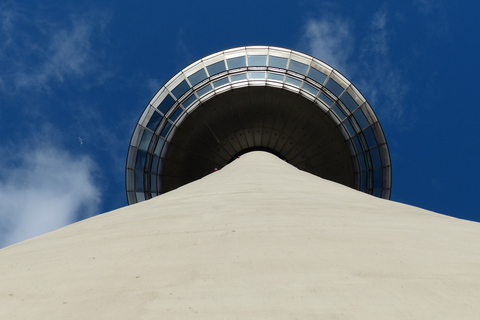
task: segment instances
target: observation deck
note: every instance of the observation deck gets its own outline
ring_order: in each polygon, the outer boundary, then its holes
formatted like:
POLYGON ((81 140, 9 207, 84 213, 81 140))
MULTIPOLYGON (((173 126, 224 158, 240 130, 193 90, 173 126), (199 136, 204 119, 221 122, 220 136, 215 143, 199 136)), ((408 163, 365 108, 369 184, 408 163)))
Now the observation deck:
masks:
POLYGON ((254 150, 270 151, 300 169, 321 177, 382 198, 389 199, 391 190, 391 165, 389 151, 382 128, 372 108, 357 88, 339 72, 323 62, 303 53, 283 48, 264 46, 252 46, 235 48, 215 53, 198 60, 179 72, 164 85, 151 100, 140 117, 132 136, 127 156, 126 173, 126 187, 128 203, 133 204, 159 195, 201 178, 224 166, 243 153, 254 150))

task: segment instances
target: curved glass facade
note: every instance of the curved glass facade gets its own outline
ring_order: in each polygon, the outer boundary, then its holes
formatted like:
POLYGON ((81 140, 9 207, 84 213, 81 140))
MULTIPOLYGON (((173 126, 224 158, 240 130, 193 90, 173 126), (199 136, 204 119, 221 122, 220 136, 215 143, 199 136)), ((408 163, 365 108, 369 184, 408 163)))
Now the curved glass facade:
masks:
POLYGON ((384 134, 376 116, 369 104, 357 88, 337 71, 321 61, 305 54, 291 50, 277 47, 257 46, 235 48, 210 55, 193 63, 178 73, 161 88, 146 107, 137 124, 131 139, 126 166, 126 184, 128 203, 132 204, 159 195, 162 191, 163 162, 171 141, 186 118, 193 114, 198 107, 214 97, 233 90, 246 87, 270 87, 289 91, 309 101, 326 114, 341 133, 350 153, 355 173, 355 188, 378 197, 389 199, 391 186, 391 166, 389 153, 384 134))

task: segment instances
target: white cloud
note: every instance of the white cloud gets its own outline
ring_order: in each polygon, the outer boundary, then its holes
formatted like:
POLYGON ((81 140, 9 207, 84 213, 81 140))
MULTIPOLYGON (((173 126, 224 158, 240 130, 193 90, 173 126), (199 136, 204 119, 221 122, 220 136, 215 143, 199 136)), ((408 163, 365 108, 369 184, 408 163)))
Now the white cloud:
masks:
POLYGON ((40 146, 31 150, 23 150, 18 154, 10 153, 10 159, 2 158, 0 177, 0 247, 6 246, 56 229, 76 221, 79 216, 88 217, 97 214, 100 201, 100 192, 94 181, 95 164, 87 157, 75 157, 68 153, 51 146, 40 146))
POLYGON ((415 7, 423 14, 427 14, 431 13, 432 9, 436 6, 436 2, 438 1, 432 0, 414 0, 413 2, 415 7))
POLYGON ((146 87, 147 87, 152 97, 155 95, 162 86, 162 82, 160 80, 153 78, 149 78, 151 79, 147 79, 146 83, 146 87))
POLYGON ((389 46, 389 27, 388 12, 385 5, 372 15, 367 33, 361 34, 359 29, 351 28, 352 23, 345 19, 331 15, 315 20, 307 20, 303 39, 308 53, 324 61, 347 76, 365 96, 382 120, 397 121, 402 117, 405 108, 403 104, 404 97, 408 89, 399 68, 393 63, 389 46))
POLYGON ((7 45, 11 43, 12 41, 12 35, 14 28, 15 13, 7 7, 4 5, 0 10, 0 27, 1 33, 3 36, 3 45, 7 45))
POLYGON ((385 9, 382 9, 374 13, 371 23, 371 33, 369 37, 370 39, 370 49, 376 54, 382 56, 386 56, 388 52, 387 33, 386 27, 387 25, 387 13, 385 9))
POLYGON ((38 17, 34 14, 27 16, 21 8, 15 8, 7 5, 0 9, 0 68, 4 70, 0 76, 1 84, 0 89, 4 92, 16 92, 20 90, 37 90, 48 91, 53 83, 62 83, 68 79, 81 78, 92 73, 102 78, 98 50, 93 50, 100 42, 107 18, 99 14, 76 14, 68 19, 52 21, 47 20, 43 17, 38 17))
POLYGON ((307 45, 309 53, 340 71, 345 72, 352 69, 347 62, 354 48, 354 37, 352 36, 349 23, 342 19, 332 16, 334 15, 329 15, 324 18, 316 20, 312 19, 307 22, 305 30, 304 39, 307 45))
POLYGON ((47 47, 42 52, 43 61, 33 67, 30 72, 23 70, 17 73, 14 78, 15 87, 20 88, 39 88, 44 89, 49 86, 49 82, 54 79, 63 83, 66 77, 72 76, 81 77, 86 73, 90 71, 95 64, 92 53, 91 46, 92 26, 89 22, 82 20, 78 21, 73 21, 70 27, 58 30, 52 34, 47 47))
POLYGON ((360 57, 363 65, 364 75, 360 76, 360 85, 364 94, 382 118, 389 121, 397 121, 402 118, 405 108, 403 102, 408 88, 399 69, 392 60, 390 53, 388 23, 388 13, 385 7, 383 7, 373 14, 370 25, 370 31, 363 41, 365 45, 361 51, 360 57))

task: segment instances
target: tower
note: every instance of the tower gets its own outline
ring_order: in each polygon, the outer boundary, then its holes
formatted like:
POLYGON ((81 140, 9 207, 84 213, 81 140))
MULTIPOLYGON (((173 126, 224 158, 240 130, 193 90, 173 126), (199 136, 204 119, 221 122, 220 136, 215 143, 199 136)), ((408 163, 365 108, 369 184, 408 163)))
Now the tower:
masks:
POLYGON ((93 319, 159 319, 311 319, 424 319, 477 319, 480 309, 480 225, 390 201, 391 174, 388 150, 380 125, 369 105, 355 87, 337 72, 314 58, 286 49, 267 47, 247 47, 229 50, 206 57, 181 71, 161 89, 146 108, 135 129, 128 152, 126 181, 129 206, 82 221, 47 234, 0 250, 0 318, 11 319, 93 319))

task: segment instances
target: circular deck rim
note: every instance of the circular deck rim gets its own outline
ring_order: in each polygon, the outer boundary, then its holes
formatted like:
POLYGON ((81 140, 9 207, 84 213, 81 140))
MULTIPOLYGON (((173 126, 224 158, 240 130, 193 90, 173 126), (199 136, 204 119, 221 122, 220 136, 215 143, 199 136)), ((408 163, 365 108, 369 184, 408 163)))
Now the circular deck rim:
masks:
POLYGON ((147 105, 138 122, 132 135, 127 156, 126 171, 126 187, 128 204, 139 202, 161 194, 162 157, 168 149, 169 142, 174 137, 176 129, 181 126, 182 122, 202 104, 214 97, 228 91, 250 86, 266 86, 291 91, 312 102, 327 114, 341 132, 350 151, 355 169, 355 189, 389 200, 391 192, 391 166, 389 150, 383 130, 370 104, 355 86, 339 72, 321 60, 295 50, 270 46, 247 46, 234 48, 214 53, 194 62, 173 76, 155 95, 147 105))

